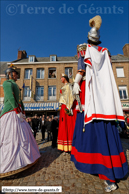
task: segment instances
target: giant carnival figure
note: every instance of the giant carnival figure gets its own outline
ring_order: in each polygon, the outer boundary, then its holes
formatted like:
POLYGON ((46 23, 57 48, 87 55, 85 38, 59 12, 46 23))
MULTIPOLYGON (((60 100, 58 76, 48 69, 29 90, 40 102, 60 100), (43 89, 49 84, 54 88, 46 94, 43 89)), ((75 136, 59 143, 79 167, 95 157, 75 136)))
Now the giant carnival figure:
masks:
POLYGON ((72 148, 71 155, 71 159, 74 163, 76 168, 80 171, 86 173, 93 174, 97 174, 99 178, 104 180, 105 186, 105 191, 108 192, 117 189, 116 179, 122 179, 128 172, 128 167, 118 132, 115 120, 124 121, 123 113, 122 108, 113 73, 109 55, 108 56, 108 51, 106 48, 98 46, 101 43, 99 39, 99 30, 102 21, 100 16, 96 16, 89 21, 90 26, 92 27, 88 35, 88 44, 79 45, 78 50, 78 66, 78 72, 75 78, 74 84, 73 91, 76 95, 80 94, 80 99, 83 112, 78 112, 75 127, 73 138, 72 148), (84 72, 86 74, 86 78, 84 82, 84 72))
POLYGON ((59 150, 66 152, 71 152, 72 146, 73 133, 74 131, 76 116, 76 112, 74 106, 75 106, 73 102, 74 102, 75 98, 72 92, 72 86, 69 82, 69 79, 67 75, 62 73, 61 76, 61 82, 65 85, 61 88, 60 93, 60 97, 59 101, 60 107, 61 108, 60 111, 59 128, 58 131, 58 146, 57 146, 59 150))
POLYGON ((4 95, 4 107, 0 116, 1 131, 0 132, 0 178, 9 176, 20 172, 28 168, 34 164, 35 164, 38 159, 40 156, 39 150, 36 142, 31 131, 31 129, 29 125, 25 120, 25 116, 24 107, 21 98, 21 93, 19 88, 17 84, 16 84, 18 72, 16 70, 12 64, 5 72, 5 73, 7 80, 3 83, 4 95))

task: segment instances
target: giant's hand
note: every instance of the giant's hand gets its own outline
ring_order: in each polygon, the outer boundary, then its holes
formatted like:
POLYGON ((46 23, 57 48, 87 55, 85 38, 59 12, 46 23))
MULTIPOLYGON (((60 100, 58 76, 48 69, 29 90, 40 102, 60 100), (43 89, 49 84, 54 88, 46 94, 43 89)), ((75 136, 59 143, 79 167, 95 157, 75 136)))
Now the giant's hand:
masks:
POLYGON ((17 114, 17 115, 21 122, 25 121, 24 120, 23 115, 21 112, 17 114))
POLYGON ((23 122, 26 118, 24 110, 22 114, 21 109, 20 107, 16 107, 18 108, 14 108, 14 110, 21 122, 23 122))
POLYGON ((26 115, 22 113, 22 117, 25 121, 26 119, 26 115))
POLYGON ((81 92, 80 88, 79 83, 82 78, 82 75, 78 73, 77 73, 74 81, 73 92, 75 94, 79 94, 80 90, 81 92))
POLYGON ((25 121, 26 119, 25 111, 22 111, 22 116, 25 121))
POLYGON ((80 87, 78 83, 74 83, 73 90, 74 95, 75 94, 79 94, 80 90, 81 92, 80 87))

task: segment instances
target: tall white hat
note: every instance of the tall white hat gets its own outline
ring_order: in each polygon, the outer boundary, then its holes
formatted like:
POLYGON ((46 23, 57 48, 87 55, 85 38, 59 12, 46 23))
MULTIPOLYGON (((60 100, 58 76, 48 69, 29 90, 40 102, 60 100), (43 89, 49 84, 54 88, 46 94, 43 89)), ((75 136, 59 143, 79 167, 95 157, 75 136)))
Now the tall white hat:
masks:
POLYGON ((101 26, 102 20, 100 16, 98 15, 89 20, 89 24, 91 28, 92 27, 90 31, 88 33, 88 39, 91 40, 91 41, 96 43, 99 42, 100 34, 99 30, 101 26))

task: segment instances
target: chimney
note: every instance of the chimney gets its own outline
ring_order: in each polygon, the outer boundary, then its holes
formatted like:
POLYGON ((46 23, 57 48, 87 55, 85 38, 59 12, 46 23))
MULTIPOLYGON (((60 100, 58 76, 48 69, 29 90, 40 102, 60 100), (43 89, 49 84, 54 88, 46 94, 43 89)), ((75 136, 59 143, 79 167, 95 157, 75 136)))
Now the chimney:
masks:
POLYGON ((23 59, 27 57, 27 54, 25 50, 22 51, 18 50, 18 54, 17 59, 23 59))
POLYGON ((129 43, 128 43, 126 44, 125 44, 123 48, 123 52, 124 56, 129 57, 129 43))

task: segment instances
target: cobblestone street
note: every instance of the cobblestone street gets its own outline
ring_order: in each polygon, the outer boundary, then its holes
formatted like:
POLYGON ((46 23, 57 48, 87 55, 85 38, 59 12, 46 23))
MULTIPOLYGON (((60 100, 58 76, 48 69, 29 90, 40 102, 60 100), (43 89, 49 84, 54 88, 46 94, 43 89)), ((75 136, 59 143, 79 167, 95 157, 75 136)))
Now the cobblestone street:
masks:
MULTIPOLYGON (((70 154, 66 154, 62 153, 55 148, 54 150, 51 146, 51 142, 45 142, 47 143, 41 141, 41 135, 40 131, 37 135, 36 139, 40 150, 41 156, 37 163, 35 165, 28 169, 16 175, 8 177, 9 178, 4 178, 0 180, 1 186, 62 186, 62 193, 65 194, 100 194, 105 193, 104 188, 105 186, 102 179, 101 181, 98 176, 95 176, 87 174, 82 173, 75 168, 74 163, 70 161, 70 154)), ((118 184, 118 189, 114 191, 112 191, 112 193, 117 194, 129 194, 129 173, 125 179, 126 180, 121 180, 118 184)), ((129 165, 129 143, 128 139, 121 139, 124 151, 126 155, 129 165)))

